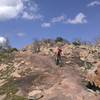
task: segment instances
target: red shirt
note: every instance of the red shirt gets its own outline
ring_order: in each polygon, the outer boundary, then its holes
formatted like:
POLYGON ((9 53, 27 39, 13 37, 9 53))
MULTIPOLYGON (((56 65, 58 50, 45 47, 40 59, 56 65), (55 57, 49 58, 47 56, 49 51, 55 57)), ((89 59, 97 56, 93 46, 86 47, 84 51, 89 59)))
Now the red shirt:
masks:
POLYGON ((61 56, 62 51, 59 47, 58 50, 57 56, 61 56))

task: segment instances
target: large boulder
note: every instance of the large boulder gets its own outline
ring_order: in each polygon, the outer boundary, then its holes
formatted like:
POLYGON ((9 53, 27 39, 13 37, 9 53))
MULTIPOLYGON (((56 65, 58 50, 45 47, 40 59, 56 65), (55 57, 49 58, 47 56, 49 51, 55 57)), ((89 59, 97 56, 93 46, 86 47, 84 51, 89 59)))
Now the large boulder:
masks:
POLYGON ((98 66, 88 72, 87 76, 86 77, 87 81, 91 83, 91 85, 95 85, 95 86, 100 88, 100 63, 97 65, 98 66))

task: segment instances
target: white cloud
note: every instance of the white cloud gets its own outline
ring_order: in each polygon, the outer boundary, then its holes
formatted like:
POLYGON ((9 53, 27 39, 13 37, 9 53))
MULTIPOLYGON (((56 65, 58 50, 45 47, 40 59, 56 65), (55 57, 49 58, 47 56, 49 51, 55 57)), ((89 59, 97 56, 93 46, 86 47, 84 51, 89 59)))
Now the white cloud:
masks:
POLYGON ((51 23, 48 23, 46 22, 42 24, 41 27, 43 27, 47 28, 51 27, 51 23))
POLYGON ((21 33, 17 33, 17 36, 19 37, 23 37, 27 34, 21 33))
POLYGON ((42 23, 41 27, 45 27, 46 28, 50 27, 55 24, 57 23, 70 24, 83 24, 87 23, 86 16, 82 13, 80 13, 76 15, 75 18, 71 19, 72 18, 66 18, 66 17, 62 15, 63 16, 53 17, 50 21, 42 23))
POLYGON ((17 17, 17 15, 21 13, 23 10, 23 2, 22 4, 21 0, 15 0, 17 1, 13 0, 0 0, 0 20, 4 20, 13 18, 17 17))
POLYGON ((100 1, 94 1, 90 3, 89 2, 88 7, 93 6, 95 6, 100 5, 100 1))
POLYGON ((53 23, 60 22, 64 21, 65 20, 65 16, 61 15, 63 16, 60 16, 52 18, 51 22, 53 23))
POLYGON ((43 16, 39 14, 29 14, 26 12, 24 12, 22 16, 22 18, 32 20, 41 19, 42 21, 43 16))
POLYGON ((30 2, 30 0, 0 0, 0 20, 7 20, 15 18, 23 18, 32 20, 35 19, 41 19, 42 16, 38 13, 39 7, 38 9, 38 5, 34 2, 34 0, 30 2))
POLYGON ((65 20, 65 16, 63 15, 55 17, 54 17, 48 22, 46 22, 42 23, 41 27, 49 28, 50 27, 55 23, 59 23, 64 21, 65 20))
POLYGON ((82 24, 87 23, 87 20, 85 19, 86 17, 83 13, 79 13, 74 19, 69 19, 71 18, 67 19, 68 20, 64 22, 66 23, 69 24, 67 23, 72 24, 82 24))

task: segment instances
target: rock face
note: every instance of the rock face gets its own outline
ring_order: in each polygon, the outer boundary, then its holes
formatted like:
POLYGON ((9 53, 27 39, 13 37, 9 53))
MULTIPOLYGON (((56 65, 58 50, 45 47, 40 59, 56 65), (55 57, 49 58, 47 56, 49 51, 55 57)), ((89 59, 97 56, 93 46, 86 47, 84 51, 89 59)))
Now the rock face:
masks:
MULTIPOLYGON (((38 53, 34 53, 30 50, 25 50, 16 52, 15 54, 15 58, 13 62, 14 70, 11 75, 12 79, 11 83, 15 83, 13 84, 17 87, 13 87, 16 91, 12 92, 15 93, 14 95, 22 96, 32 100, 76 100, 100 100, 100 96, 97 94, 88 91, 88 90, 84 84, 82 83, 83 79, 83 76, 80 75, 81 71, 79 70, 83 68, 85 70, 84 66, 84 62, 86 61, 94 64, 94 62, 98 60, 96 59, 95 58, 95 53, 91 53, 89 49, 86 47, 75 47, 72 45, 65 45, 61 48, 63 48, 63 58, 62 56, 63 62, 63 66, 61 67, 56 65, 55 62, 55 55, 54 57, 55 49, 57 47, 51 47, 53 48, 47 47, 41 49, 43 50, 38 53), (52 49, 51 51, 49 50, 52 49), (51 54, 52 51, 52 56, 51 54)), ((98 67, 91 71, 86 70, 90 73, 87 76, 87 80, 91 82, 91 83, 95 83, 98 87, 100 84, 100 79, 99 81, 100 71, 100 64, 98 67)), ((6 65, 5 64, 1 64, 0 70, 5 69, 6 65)), ((5 84, 2 84, 1 86, 5 86, 5 84)), ((0 85, 2 82, 4 81, 0 81, 0 85)), ((3 92, 1 91, 0 91, 1 94, 3 92)), ((1 90, 2 88, 0 86, 0 88, 1 90)), ((7 85, 7 80, 6 83, 7 85)))
POLYGON ((5 100, 6 96, 5 93, 4 95, 0 95, 0 100, 5 100))
POLYGON ((100 63, 99 63, 96 68, 88 72, 87 79, 92 85, 95 84, 95 86, 100 88, 100 63))
MULTIPOLYGON (((51 57, 42 55, 40 54, 33 54, 30 52, 22 52, 24 53, 20 53, 16 54, 16 60, 15 58, 16 66, 16 70, 21 76, 20 78, 16 80, 16 82, 19 88, 24 92, 23 96, 27 96, 28 94, 28 98, 33 98, 33 100, 37 98, 40 98, 40 100, 99 100, 99 96, 95 96, 95 94, 89 92, 85 89, 85 85, 84 87, 81 82, 82 80, 79 73, 77 69, 79 67, 77 67, 79 63, 74 63, 77 62, 73 60, 74 59, 76 58, 72 57, 72 58, 73 64, 72 62, 70 62, 67 64, 66 64, 61 68, 58 66, 56 66, 54 61, 51 57)), ((77 57, 76 55, 75 57, 77 57)))
POLYGON ((34 100, 35 98, 36 100, 42 98, 43 96, 42 92, 39 90, 35 90, 33 91, 28 94, 28 98, 29 100, 32 99, 34 100))

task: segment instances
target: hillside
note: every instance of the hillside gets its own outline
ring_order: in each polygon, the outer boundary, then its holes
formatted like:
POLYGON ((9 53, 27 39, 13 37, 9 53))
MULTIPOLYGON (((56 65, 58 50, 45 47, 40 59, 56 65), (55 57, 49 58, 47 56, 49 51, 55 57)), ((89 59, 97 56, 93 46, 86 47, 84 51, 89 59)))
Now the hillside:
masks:
MULTIPOLYGON (((28 46, 21 50, 10 53, 5 54, 5 56, 1 56, 2 60, 0 64, 0 77, 1 75, 0 82, 0 100, 100 100, 100 95, 98 90, 95 91, 87 86, 89 81, 89 83, 94 82, 95 86, 97 82, 94 79, 94 69, 97 69, 97 65, 100 61, 100 48, 97 46, 84 45, 76 46, 72 44, 66 44, 66 43, 62 45, 63 53, 62 57, 63 61, 63 63, 62 67, 56 65, 55 62, 55 53, 57 46, 58 45, 54 45, 43 43, 45 44, 38 45, 38 47, 31 45, 28 46), (37 53, 36 50, 39 46, 39 50, 37 53)), ((96 85, 98 86, 100 85, 100 84, 96 85)), ((100 81, 99 78, 98 81, 100 81)))

